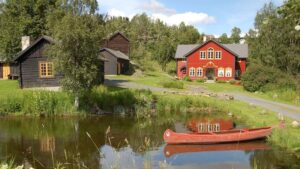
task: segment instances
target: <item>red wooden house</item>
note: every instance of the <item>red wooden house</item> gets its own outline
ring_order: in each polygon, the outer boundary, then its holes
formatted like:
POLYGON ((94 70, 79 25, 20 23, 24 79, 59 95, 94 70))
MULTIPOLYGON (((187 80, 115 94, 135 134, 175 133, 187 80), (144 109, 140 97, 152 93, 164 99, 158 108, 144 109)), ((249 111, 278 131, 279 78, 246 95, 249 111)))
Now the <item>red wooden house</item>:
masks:
POLYGON ((239 79, 241 74, 245 72, 246 68, 246 60, 248 56, 248 44, 222 44, 218 42, 213 40, 209 40, 202 44, 184 45, 178 45, 176 53, 175 58, 177 62, 177 78, 181 79, 187 76, 193 80, 198 79, 202 79, 206 78, 212 80, 214 79, 219 80, 226 80, 239 79))

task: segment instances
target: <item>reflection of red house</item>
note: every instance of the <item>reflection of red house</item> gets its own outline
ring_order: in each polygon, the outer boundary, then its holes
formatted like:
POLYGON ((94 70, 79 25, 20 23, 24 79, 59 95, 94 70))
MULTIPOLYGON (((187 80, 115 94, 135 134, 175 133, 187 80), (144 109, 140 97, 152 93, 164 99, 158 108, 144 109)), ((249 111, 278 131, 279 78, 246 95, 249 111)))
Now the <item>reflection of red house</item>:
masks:
POLYGON ((220 119, 208 120, 204 119, 200 120, 196 119, 191 119, 193 120, 188 121, 187 126, 189 129, 195 132, 203 133, 208 132, 217 132, 225 130, 229 130, 234 128, 233 121, 230 119, 220 119))
POLYGON ((205 78, 210 79, 227 80, 236 79, 240 78, 240 75, 245 72, 246 68, 246 60, 248 56, 248 44, 221 44, 218 42, 213 40, 209 40, 202 44, 188 45, 178 45, 175 57, 177 61, 177 77, 180 79, 186 76, 190 77, 192 80, 205 78))

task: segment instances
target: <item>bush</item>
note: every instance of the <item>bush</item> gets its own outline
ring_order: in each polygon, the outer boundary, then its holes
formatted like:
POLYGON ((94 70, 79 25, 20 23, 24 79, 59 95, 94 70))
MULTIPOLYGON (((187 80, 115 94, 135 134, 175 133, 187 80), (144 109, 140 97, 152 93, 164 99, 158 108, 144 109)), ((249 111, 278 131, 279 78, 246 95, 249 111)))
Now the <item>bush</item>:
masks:
POLYGON ((249 67, 246 72, 242 75, 241 80, 242 83, 245 89, 251 92, 260 91, 268 91, 278 89, 290 89, 295 90, 296 88, 296 83, 294 79, 290 76, 287 74, 283 73, 279 70, 266 66, 255 64, 250 66, 249 67))
POLYGON ((189 78, 191 77, 185 76, 182 80, 190 82, 193 81, 189 78))
POLYGON ((216 80, 216 83, 227 83, 227 81, 223 80, 216 80))
POLYGON ((206 82, 206 79, 197 79, 196 81, 200 83, 202 83, 206 82))
POLYGON ((230 80, 229 83, 232 84, 232 85, 237 83, 237 81, 235 80, 230 80))
POLYGON ((169 61, 171 62, 167 63, 166 68, 166 72, 171 75, 176 75, 176 62, 174 61, 169 61))
POLYGON ((165 88, 170 88, 183 89, 184 87, 184 83, 179 81, 165 81, 167 82, 162 82, 162 86, 165 88))

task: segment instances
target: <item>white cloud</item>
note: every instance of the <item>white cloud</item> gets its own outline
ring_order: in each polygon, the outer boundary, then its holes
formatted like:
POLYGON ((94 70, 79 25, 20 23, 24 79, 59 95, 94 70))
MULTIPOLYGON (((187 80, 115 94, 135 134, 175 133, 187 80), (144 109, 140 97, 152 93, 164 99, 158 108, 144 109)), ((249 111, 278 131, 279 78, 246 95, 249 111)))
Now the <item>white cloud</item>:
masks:
POLYGON ((171 15, 157 14, 152 14, 152 17, 155 19, 159 19, 165 22, 169 25, 178 25, 182 22, 189 25, 206 24, 215 23, 215 18, 205 13, 186 12, 184 13, 175 14, 171 15))
POLYGON ((150 2, 142 4, 141 7, 143 9, 147 11, 149 11, 155 13, 171 14, 177 13, 175 9, 171 9, 166 7, 161 3, 156 0, 151 0, 150 2))
POLYGON ((110 16, 120 16, 127 17, 131 19, 134 15, 144 12, 148 14, 151 18, 155 19, 159 19, 169 25, 178 25, 182 22, 188 25, 199 26, 199 24, 208 24, 216 22, 214 17, 209 15, 205 13, 197 12, 191 12, 189 11, 181 13, 177 13, 175 9, 168 8, 157 0, 148 0, 145 4, 137 0, 99 0, 100 12, 106 13, 110 16))

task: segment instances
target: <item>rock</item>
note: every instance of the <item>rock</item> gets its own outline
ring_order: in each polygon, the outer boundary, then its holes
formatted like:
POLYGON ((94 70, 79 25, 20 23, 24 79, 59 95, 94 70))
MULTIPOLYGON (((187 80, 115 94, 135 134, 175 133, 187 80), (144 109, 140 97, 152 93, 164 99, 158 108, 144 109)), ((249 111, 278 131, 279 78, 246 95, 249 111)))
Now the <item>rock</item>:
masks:
POLYGON ((298 121, 293 121, 292 123, 292 127, 295 128, 299 127, 300 125, 298 121))
POLYGON ((228 96, 229 101, 230 100, 234 100, 234 96, 228 96))
POLYGON ((233 113, 229 112, 228 115, 229 116, 233 116, 233 113))

